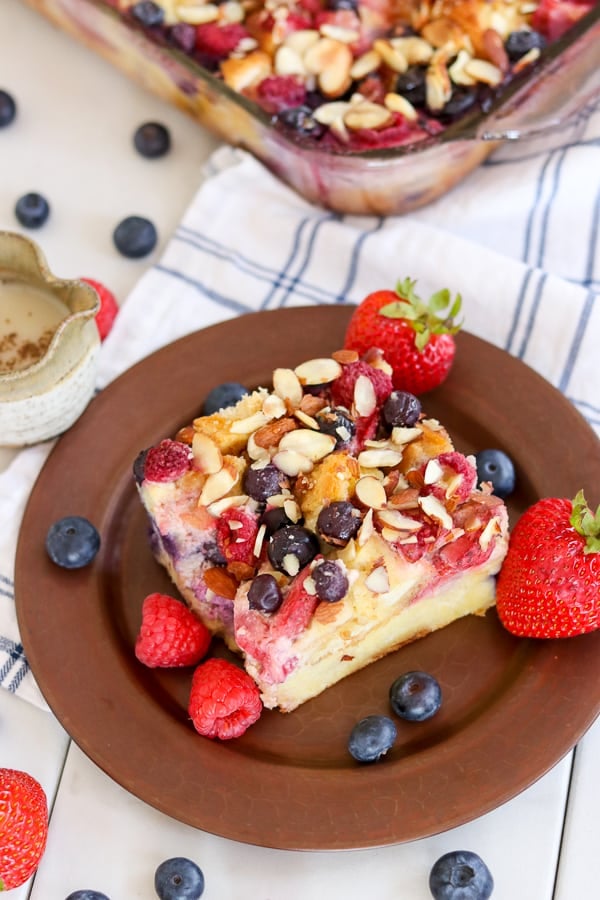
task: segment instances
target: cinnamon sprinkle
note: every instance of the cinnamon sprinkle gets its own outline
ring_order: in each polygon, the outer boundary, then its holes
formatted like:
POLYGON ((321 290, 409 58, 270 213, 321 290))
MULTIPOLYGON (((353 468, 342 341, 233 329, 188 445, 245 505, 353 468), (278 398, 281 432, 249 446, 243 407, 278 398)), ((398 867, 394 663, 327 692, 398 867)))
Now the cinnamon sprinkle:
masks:
POLYGON ((10 332, 0 337, 0 372, 10 372, 26 368, 38 361, 46 352, 55 333, 53 329, 48 329, 35 341, 21 339, 16 332, 10 332))

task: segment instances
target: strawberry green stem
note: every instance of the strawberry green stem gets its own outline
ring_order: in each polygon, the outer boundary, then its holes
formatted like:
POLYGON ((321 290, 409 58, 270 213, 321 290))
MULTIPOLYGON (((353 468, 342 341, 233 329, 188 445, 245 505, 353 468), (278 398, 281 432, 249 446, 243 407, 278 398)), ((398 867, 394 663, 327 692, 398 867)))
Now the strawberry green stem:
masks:
POLYGON ((415 330, 415 345, 420 352, 428 343, 432 335, 441 334, 456 334, 460 329, 462 324, 456 324, 455 319, 460 310, 462 302, 461 294, 457 294, 453 301, 450 290, 443 289, 436 292, 425 302, 415 293, 416 280, 407 278, 397 283, 396 290, 399 299, 379 308, 379 314, 387 318, 395 318, 404 320, 415 330))
POLYGON ((589 507, 586 501, 583 490, 580 490, 577 494, 572 503, 572 512, 570 518, 570 523, 579 535, 585 538, 586 542, 584 548, 584 553, 600 552, 600 504, 594 514, 589 507))

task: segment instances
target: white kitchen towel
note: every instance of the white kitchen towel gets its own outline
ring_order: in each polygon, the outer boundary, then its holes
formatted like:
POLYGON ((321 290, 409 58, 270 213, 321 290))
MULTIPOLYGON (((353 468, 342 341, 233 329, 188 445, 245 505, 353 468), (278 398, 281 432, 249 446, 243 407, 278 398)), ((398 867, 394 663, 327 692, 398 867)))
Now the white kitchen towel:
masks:
MULTIPOLYGON (((308 205, 246 153, 221 147, 211 159, 207 176, 157 265, 148 270, 125 301, 113 329, 102 348, 98 388, 102 388, 136 362, 162 346, 194 330, 231 317, 286 306, 356 303, 374 289, 394 286, 399 277, 414 277, 423 296, 443 287, 463 293, 465 328, 524 360, 567 395, 600 435, 600 395, 597 362, 600 339, 600 302, 593 289, 599 280, 594 266, 599 214, 598 183, 592 201, 592 212, 586 219, 553 180, 551 203, 544 189, 544 172, 552 168, 565 179, 588 178, 587 192, 600 169, 598 139, 592 140, 587 131, 586 146, 597 154, 582 167, 579 145, 545 152, 525 161, 517 155, 511 164, 509 147, 501 167, 505 173, 512 169, 516 192, 509 208, 504 191, 497 196, 495 170, 491 165, 429 209, 407 217, 366 218, 337 215, 308 205), (545 254, 516 253, 515 235, 540 242, 540 228, 548 230, 556 215, 566 235, 575 235, 584 244, 587 262, 579 272, 567 252, 547 266, 545 254), (478 241, 477 227, 486 218, 490 223, 484 239, 478 241), (485 205, 477 219, 476 199, 485 205), (453 229, 453 215, 461 220, 453 229)), ((21 451, 0 478, 0 685, 43 708, 46 704, 29 668, 19 636, 14 603, 14 557, 20 521, 31 487, 51 447, 51 442, 21 451)), ((600 136, 600 117, 597 112, 585 121, 600 136)), ((232 359, 231 379, 236 379, 235 363, 232 359)))

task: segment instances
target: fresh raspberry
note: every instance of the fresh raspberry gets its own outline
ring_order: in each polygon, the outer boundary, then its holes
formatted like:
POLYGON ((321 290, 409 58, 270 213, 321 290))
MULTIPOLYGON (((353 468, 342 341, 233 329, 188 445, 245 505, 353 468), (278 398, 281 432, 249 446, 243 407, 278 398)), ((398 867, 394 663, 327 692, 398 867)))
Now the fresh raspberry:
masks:
POLYGON ((462 453, 455 451, 439 454, 437 461, 444 471, 443 483, 435 483, 425 487, 425 491, 433 494, 441 500, 445 500, 449 480, 453 479, 454 475, 460 475, 462 480, 457 484, 452 486, 451 498, 461 503, 468 498, 475 488, 477 483, 477 470, 462 453))
POLYGON ((212 636, 204 625, 184 603, 170 596, 159 593, 152 593, 144 599, 142 607, 142 621, 135 647, 135 654, 138 660, 150 668, 163 667, 178 667, 196 665, 207 653, 212 636))
POLYGON ((221 26, 211 22, 197 26, 196 32, 196 48, 199 53, 225 59, 234 51, 241 40, 249 36, 247 29, 239 23, 233 23, 221 26))
POLYGON ((80 279, 94 288, 99 295, 100 303, 100 308, 95 318, 99 334, 102 341, 106 338, 112 327, 119 309, 115 296, 101 282, 88 278, 80 279))
POLYGON ((257 87, 256 100, 269 114, 276 114, 286 109, 304 105, 306 98, 306 87, 298 77, 292 75, 286 76, 279 76, 275 75, 264 78, 257 87))
POLYGON ((156 482, 165 482, 174 481, 187 472, 191 467, 191 457, 190 448, 181 442, 165 439, 156 446, 149 449, 144 462, 144 478, 149 481, 156 482))
POLYGON ((344 366, 342 373, 332 384, 332 396, 336 404, 351 409, 354 397, 354 387, 359 376, 364 375, 370 379, 375 390, 377 405, 381 406, 393 389, 392 381, 389 375, 380 369, 376 369, 362 360, 344 366))
POLYGON ((258 521, 256 516, 240 508, 228 508, 220 515, 217 521, 217 544, 220 551, 228 563, 239 562, 251 565, 254 558, 254 546, 258 529, 258 521))
POLYGON ((199 666, 194 672, 189 700, 188 711, 195 729, 205 737, 226 740, 239 737, 253 724, 259 719, 262 709, 262 704, 257 686, 247 673, 232 663, 220 658, 211 658, 199 666))

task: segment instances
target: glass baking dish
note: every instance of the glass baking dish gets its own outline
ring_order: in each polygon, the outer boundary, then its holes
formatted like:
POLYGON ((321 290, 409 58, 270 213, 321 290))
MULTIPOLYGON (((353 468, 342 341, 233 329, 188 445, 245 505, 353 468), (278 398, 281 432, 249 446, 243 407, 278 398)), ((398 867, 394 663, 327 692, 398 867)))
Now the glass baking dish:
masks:
POLYGON ((310 202, 340 213, 389 215, 402 214, 425 205, 450 190, 503 142, 520 140, 563 129, 575 115, 600 96, 600 4, 596 6, 557 41, 545 48, 536 63, 511 81, 484 111, 473 112, 435 135, 411 144, 363 151, 334 150, 304 143, 276 126, 272 117, 253 101, 236 92, 181 51, 154 40, 102 0, 25 0, 29 5, 150 90, 193 116, 199 123, 230 144, 244 148, 261 160, 268 168, 310 202))

